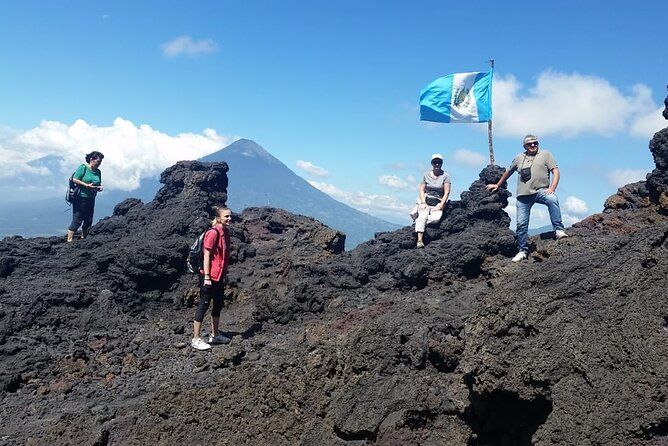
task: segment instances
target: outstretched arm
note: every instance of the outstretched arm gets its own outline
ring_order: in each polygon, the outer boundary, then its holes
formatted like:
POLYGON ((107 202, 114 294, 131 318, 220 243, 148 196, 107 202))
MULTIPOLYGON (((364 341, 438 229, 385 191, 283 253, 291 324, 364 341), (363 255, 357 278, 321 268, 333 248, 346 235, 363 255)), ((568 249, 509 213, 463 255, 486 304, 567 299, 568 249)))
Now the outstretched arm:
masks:
POLYGON ((507 180, 510 175, 512 175, 512 171, 508 170, 506 170, 496 184, 490 184, 486 185, 486 190, 491 191, 495 191, 507 180))

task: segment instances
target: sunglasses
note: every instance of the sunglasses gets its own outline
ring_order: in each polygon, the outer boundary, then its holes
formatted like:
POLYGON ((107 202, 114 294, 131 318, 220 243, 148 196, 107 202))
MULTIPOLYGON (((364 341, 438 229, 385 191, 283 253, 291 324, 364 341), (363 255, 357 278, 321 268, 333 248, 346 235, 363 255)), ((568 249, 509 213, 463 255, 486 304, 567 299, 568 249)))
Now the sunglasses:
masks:
POLYGON ((441 160, 432 160, 431 163, 433 165, 442 165, 443 161, 441 160))
POLYGON ((535 142, 526 143, 525 146, 532 147, 536 147, 540 144, 537 141, 535 142))

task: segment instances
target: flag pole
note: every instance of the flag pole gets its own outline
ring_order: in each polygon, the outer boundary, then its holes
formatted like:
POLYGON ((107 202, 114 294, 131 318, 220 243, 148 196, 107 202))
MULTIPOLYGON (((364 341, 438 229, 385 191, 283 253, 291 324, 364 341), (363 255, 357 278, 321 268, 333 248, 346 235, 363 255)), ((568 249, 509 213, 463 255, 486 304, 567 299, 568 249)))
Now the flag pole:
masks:
MULTIPOLYGON (((488 133, 489 155, 489 164, 493 166, 495 162, 494 157, 493 145, 492 134, 492 121, 491 117, 488 123, 488 133)), ((494 59, 490 59, 489 61, 491 69, 493 70, 494 66, 494 59)))

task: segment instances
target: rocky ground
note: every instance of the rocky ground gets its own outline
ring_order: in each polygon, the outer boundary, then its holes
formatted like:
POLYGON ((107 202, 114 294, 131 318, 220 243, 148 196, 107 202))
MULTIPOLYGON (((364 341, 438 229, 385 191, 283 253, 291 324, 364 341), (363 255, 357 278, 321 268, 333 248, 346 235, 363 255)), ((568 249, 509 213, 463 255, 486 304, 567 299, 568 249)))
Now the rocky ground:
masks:
POLYGON ((359 445, 668 445, 668 150, 668 128, 656 134, 650 146, 657 167, 644 182, 627 185, 606 201, 604 212, 588 218, 570 230, 571 237, 557 242, 551 233, 531 238, 533 251, 528 262, 511 264, 516 245, 504 209, 510 192, 487 193, 483 186, 500 178, 502 168, 488 166, 459 201, 450 203, 441 225, 428 229, 426 249, 416 251, 411 227, 380 235, 350 252, 342 252, 344 236, 308 218, 273 209, 253 208, 235 216, 232 235, 233 252, 223 325, 233 342, 199 353, 189 347, 196 279, 184 271, 188 244, 206 227, 211 205, 226 202, 227 164, 179 163, 162 173, 164 186, 150 204, 128 199, 94 227, 90 238, 67 245, 59 238, 8 238, 0 242, 0 444, 142 445, 146 444, 359 445))

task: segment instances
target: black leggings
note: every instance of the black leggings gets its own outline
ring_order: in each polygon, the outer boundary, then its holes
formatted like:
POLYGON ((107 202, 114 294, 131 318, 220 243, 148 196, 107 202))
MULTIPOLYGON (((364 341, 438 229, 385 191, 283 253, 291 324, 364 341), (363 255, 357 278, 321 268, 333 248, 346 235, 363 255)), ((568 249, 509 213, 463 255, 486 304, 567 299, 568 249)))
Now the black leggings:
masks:
POLYGON ((73 216, 72 221, 68 229, 73 232, 77 231, 83 222, 82 228, 84 231, 89 229, 92 225, 94 211, 95 199, 94 197, 88 198, 82 198, 74 201, 73 206, 73 216))
POLYGON ((213 306, 211 312, 211 317, 219 317, 223 306, 224 290, 224 285, 222 281, 217 282, 213 280, 210 287, 203 286, 203 278, 200 276, 200 300, 195 316, 195 321, 201 323, 208 308, 211 301, 213 300, 213 306))

